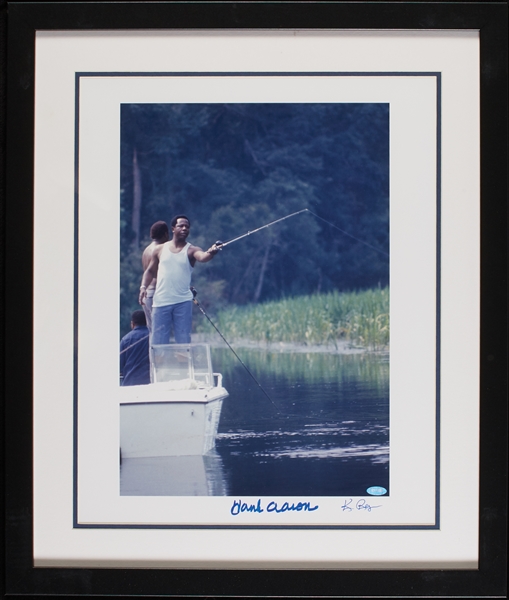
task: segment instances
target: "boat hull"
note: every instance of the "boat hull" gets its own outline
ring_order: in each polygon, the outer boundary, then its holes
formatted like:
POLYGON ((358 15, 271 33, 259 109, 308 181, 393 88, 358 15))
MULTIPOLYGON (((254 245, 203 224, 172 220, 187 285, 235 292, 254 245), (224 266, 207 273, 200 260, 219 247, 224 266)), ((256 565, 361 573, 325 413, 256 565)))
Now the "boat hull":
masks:
POLYGON ((168 392, 157 397, 151 393, 150 386, 135 386, 146 388, 137 395, 132 393, 120 402, 120 444, 121 458, 136 458, 203 455, 211 451, 215 446, 223 399, 229 395, 223 387, 217 388, 176 391, 168 392))

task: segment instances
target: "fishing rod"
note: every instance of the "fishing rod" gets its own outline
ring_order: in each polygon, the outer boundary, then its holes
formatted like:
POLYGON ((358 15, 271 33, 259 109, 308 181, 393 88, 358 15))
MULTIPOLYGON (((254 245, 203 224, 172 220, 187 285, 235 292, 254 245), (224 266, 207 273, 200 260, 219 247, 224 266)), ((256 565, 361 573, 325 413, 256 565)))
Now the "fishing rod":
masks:
MULTIPOLYGON (((257 380, 245 364, 240 358, 216 326, 209 317, 201 306, 196 298, 197 290, 193 287, 189 288, 191 289, 193 296, 193 302, 216 330, 227 345, 242 365, 264 394, 266 396, 276 409, 279 413, 279 410, 277 406, 265 390, 257 380)), ((122 354, 136 345, 141 342, 150 337, 150 334, 141 338, 120 352, 122 354)))
MULTIPOLYGON (((277 223, 302 213, 307 212, 316 218, 324 222, 338 230, 345 235, 370 248, 375 251, 383 254, 389 256, 387 252, 379 249, 345 231, 329 221, 312 212, 307 208, 295 212, 275 220, 256 229, 248 232, 242 235, 225 242, 218 241, 214 244, 221 250, 226 246, 261 230, 269 227, 277 223)), ((190 289, 193 291, 193 301, 218 332, 226 343, 234 353, 268 398, 275 405, 267 394, 239 358, 221 333, 203 310, 201 306, 195 298, 197 293, 194 287, 190 289)), ((147 335, 128 347, 121 351, 120 354, 125 352, 138 343, 150 336, 147 335)))
POLYGON ((254 230, 248 232, 242 235, 225 242, 218 241, 214 244, 221 249, 230 244, 246 237, 261 230, 269 227, 277 223, 307 211, 309 210, 306 208, 288 215, 273 221, 258 228, 254 230))
POLYGON ((193 302, 199 309, 218 333, 245 369, 250 376, 273 405, 279 413, 278 406, 274 402, 252 373, 251 372, 222 334, 206 313, 196 298, 197 291, 194 287, 190 287, 193 294, 193 302))
POLYGON ((306 208, 299 211, 292 213, 262 226, 230 240, 226 242, 216 241, 215 245, 221 250, 228 245, 246 237, 261 230, 269 227, 277 223, 302 213, 307 212, 315 217, 333 227, 345 235, 370 248, 379 253, 389 256, 387 252, 375 247, 368 243, 356 237, 342 229, 333 223, 325 219, 314 213, 307 208, 306 208))

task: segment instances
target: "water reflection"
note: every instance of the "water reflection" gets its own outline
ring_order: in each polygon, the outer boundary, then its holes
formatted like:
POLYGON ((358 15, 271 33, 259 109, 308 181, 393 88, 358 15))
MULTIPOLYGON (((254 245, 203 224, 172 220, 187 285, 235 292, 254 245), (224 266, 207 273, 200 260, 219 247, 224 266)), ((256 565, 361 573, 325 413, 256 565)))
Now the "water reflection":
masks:
POLYGON ((277 406, 271 404, 231 353, 216 347, 212 356, 214 368, 222 371, 230 396, 224 405, 216 448, 223 459, 226 473, 231 483, 229 493, 234 496, 365 495, 368 487, 379 485, 389 489, 389 355, 364 354, 344 355, 328 353, 279 353, 242 349, 236 351, 277 406))
MULTIPOLYGON (((372 389, 384 391, 388 388, 389 378, 389 353, 378 353, 346 354, 319 352, 279 352, 238 348, 236 353, 255 375, 271 374, 276 376, 280 382, 293 385, 301 381, 312 382, 349 382, 367 385, 372 389)), ((239 362, 231 352, 226 349, 217 347, 210 350, 215 370, 220 370, 225 377, 235 374, 239 371, 239 362)))
POLYGON ((204 456, 181 456, 123 459, 120 466, 120 494, 127 496, 213 496, 228 495, 228 489, 221 457, 213 451, 204 456))

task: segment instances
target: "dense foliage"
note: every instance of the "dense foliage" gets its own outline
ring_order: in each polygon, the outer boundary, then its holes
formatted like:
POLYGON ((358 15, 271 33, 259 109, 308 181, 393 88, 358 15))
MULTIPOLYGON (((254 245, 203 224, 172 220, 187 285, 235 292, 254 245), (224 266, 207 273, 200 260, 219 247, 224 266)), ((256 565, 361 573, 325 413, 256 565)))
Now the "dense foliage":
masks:
POLYGON ((388 286, 389 277, 389 105, 384 104, 128 104, 121 107, 121 331, 125 333, 131 311, 135 309, 141 276, 141 252, 149 240, 149 227, 159 219, 169 223, 174 215, 185 212, 192 222, 189 240, 205 249, 217 240, 226 241, 290 213, 307 208, 325 221, 305 212, 227 246, 210 264, 196 266, 193 281, 199 291, 202 305, 213 311, 231 304, 240 305, 335 290, 354 290, 388 286))

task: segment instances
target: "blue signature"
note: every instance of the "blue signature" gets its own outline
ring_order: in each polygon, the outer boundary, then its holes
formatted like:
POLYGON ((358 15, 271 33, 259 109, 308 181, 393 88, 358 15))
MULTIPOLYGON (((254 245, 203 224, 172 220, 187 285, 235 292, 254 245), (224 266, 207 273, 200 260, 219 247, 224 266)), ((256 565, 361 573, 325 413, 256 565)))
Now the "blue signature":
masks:
POLYGON ((311 512, 318 509, 319 505, 312 506, 310 502, 284 502, 279 505, 276 501, 271 501, 263 508, 260 499, 255 503, 247 503, 240 500, 235 500, 231 506, 230 513, 235 516, 244 513, 254 513, 273 512, 277 513, 292 512, 311 512))
POLYGON ((340 508, 344 511, 351 512, 355 509, 360 511, 364 511, 371 512, 371 510, 381 507, 381 505, 374 506, 367 503, 365 499, 360 499, 356 502, 354 506, 352 506, 353 499, 351 497, 349 500, 345 500, 344 504, 340 508))

